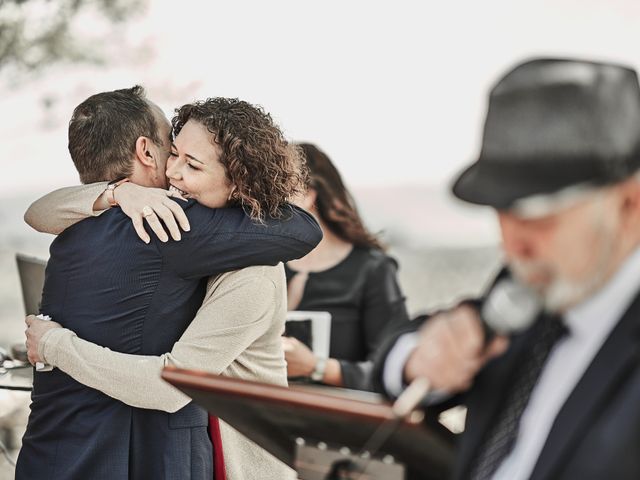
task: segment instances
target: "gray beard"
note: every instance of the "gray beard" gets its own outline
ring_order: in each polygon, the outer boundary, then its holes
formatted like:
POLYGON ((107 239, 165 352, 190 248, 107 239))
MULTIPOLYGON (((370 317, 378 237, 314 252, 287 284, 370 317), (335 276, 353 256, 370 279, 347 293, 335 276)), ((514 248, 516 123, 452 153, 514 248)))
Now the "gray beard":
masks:
MULTIPOLYGON (((594 206, 594 223, 593 227, 602 233, 599 251, 593 254, 598 256, 588 277, 579 281, 569 280, 559 277, 552 277, 551 283, 543 288, 537 288, 533 285, 529 286, 537 290, 543 300, 545 310, 554 313, 563 312, 576 305, 590 296, 600 288, 607 281, 617 244, 616 240, 617 230, 612 218, 607 215, 605 203, 602 196, 594 206)), ((544 265, 526 261, 512 260, 509 265, 516 278, 526 284, 526 278, 528 273, 548 270, 544 265)))

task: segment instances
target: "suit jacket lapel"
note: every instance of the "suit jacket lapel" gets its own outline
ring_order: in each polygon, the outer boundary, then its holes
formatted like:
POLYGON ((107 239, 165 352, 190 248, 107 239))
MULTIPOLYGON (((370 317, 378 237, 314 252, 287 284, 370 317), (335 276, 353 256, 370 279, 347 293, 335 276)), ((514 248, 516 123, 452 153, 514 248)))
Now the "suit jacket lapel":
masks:
POLYGON ((640 296, 638 296, 616 326, 559 412, 536 464, 530 480, 539 480, 556 478, 556 471, 570 451, 592 422, 598 411, 608 400, 614 390, 627 373, 629 368, 637 362, 640 351, 640 344, 638 336, 640 323, 640 296))

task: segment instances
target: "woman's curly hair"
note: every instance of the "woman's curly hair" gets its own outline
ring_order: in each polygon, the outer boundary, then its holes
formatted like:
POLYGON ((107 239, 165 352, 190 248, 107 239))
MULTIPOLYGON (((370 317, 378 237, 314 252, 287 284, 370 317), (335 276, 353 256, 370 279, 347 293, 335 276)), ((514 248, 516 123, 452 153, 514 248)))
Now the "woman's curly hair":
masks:
POLYGON ((278 218, 282 213, 281 207, 293 196, 304 192, 307 186, 308 176, 305 160, 299 148, 286 140, 281 130, 273 121, 272 117, 262 108, 237 99, 217 97, 188 104, 176 109, 176 113, 172 120, 173 134, 177 135, 189 120, 194 120, 206 127, 212 134, 212 142, 221 149, 220 161, 224 167, 229 180, 235 187, 232 197, 233 202, 242 206, 253 219, 263 221, 266 215, 278 218))

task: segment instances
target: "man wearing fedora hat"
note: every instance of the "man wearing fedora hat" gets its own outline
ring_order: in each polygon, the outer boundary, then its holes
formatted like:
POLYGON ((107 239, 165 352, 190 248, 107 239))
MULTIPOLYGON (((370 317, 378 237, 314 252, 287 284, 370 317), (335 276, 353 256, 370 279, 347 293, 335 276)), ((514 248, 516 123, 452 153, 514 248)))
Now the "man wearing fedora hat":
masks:
POLYGON ((535 291, 545 307, 530 328, 509 338, 500 335, 488 341, 474 302, 432 316, 414 332, 400 334, 389 343, 376 369, 378 387, 393 395, 417 378, 427 378, 434 392, 425 398, 429 406, 446 397, 448 406, 456 399, 467 406, 466 427, 460 438, 454 476, 461 479, 640 479, 640 256, 640 89, 635 71, 619 65, 564 59, 535 59, 518 65, 501 78, 491 91, 480 158, 455 181, 452 192, 463 200, 497 209, 508 275, 535 291))

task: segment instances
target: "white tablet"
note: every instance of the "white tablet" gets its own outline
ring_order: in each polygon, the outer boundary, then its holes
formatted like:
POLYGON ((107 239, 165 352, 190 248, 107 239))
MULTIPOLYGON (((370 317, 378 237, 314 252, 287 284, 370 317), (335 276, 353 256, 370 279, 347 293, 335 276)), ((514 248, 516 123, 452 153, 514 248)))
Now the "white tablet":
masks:
POLYGON ((286 336, 293 336, 310 347, 314 354, 320 357, 329 358, 331 326, 331 313, 323 311, 289 311, 286 316, 285 333, 286 336))

